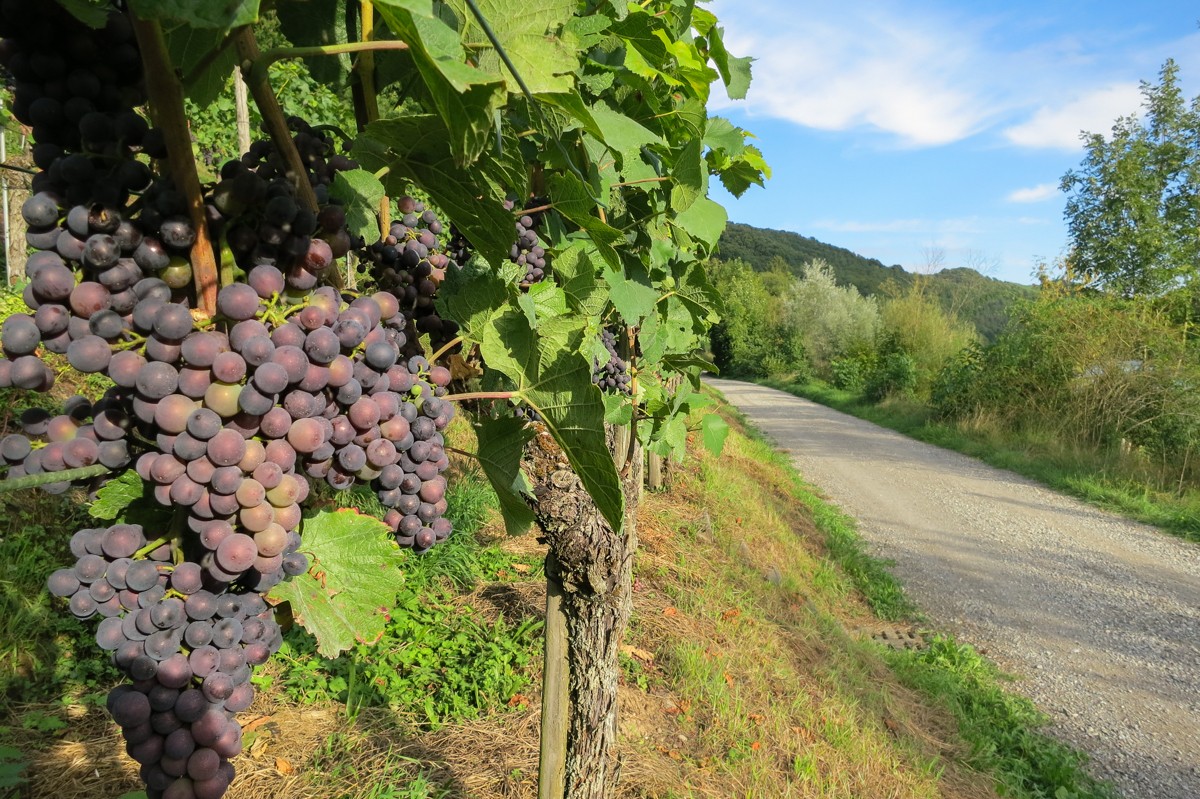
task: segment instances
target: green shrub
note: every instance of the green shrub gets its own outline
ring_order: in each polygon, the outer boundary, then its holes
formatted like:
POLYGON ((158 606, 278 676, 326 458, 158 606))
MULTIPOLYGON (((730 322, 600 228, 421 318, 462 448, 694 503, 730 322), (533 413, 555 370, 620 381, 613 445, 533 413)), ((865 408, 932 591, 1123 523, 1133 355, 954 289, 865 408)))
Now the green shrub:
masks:
POLYGON ((898 397, 911 396, 918 386, 918 373, 917 364, 913 357, 902 351, 893 351, 882 356, 868 376, 864 389, 864 394, 871 402, 879 402, 889 397, 898 397))

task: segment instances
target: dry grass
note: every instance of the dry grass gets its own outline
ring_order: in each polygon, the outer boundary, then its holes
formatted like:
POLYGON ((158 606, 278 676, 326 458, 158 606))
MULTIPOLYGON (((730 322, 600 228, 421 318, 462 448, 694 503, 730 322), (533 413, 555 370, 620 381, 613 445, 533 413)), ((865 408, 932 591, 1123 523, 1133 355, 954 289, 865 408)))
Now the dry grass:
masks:
MULTIPOLYGON (((671 493, 645 495, 640 510, 633 620, 627 638, 621 696, 618 797, 808 797, 994 799, 991 780, 957 764, 961 751, 952 720, 897 684, 874 648, 844 631, 873 621, 865 605, 823 557, 823 546, 807 510, 790 499, 788 477, 764 462, 761 446, 735 433, 723 458, 695 455, 678 469, 671 493)), ((351 719, 341 705, 297 706, 264 695, 242 719, 250 734, 229 799, 314 799, 439 796, 536 797, 539 698, 535 690, 514 698, 513 709, 480 720, 426 732, 388 710, 366 708, 351 719)), ((59 739, 35 752, 23 797, 70 799, 116 796, 137 787, 136 774, 103 710, 75 708, 78 718, 59 739)), ((489 620, 502 615, 511 623, 542 614, 545 586, 538 580, 485 584, 461 599, 489 620)), ((520 539, 497 539, 505 550, 525 554, 539 550, 531 535, 520 539)))

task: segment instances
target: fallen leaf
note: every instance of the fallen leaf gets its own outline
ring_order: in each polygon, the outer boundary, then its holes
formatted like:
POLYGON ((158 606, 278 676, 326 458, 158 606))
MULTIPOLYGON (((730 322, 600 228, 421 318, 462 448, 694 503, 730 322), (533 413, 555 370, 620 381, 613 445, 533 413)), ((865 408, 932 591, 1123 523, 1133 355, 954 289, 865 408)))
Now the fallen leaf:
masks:
POLYGON ((523 704, 527 704, 529 700, 525 695, 518 693, 513 695, 507 703, 509 707, 516 707, 523 704))
POLYGON ((726 672, 723 675, 724 679, 728 686, 732 687, 734 683, 734 678, 730 673, 726 672))
POLYGON ((295 772, 294 767, 285 759, 277 756, 275 763, 276 770, 285 775, 289 775, 295 772))
POLYGON ((680 700, 677 704, 665 710, 668 715, 676 715, 687 714, 693 703, 689 700, 680 700))
POLYGON ((529 573, 532 568, 530 565, 523 563, 512 563, 512 569, 517 572, 523 574, 529 573))
POLYGON ((757 724, 762 722, 765 718, 763 714, 753 713, 748 714, 748 719, 753 722, 757 724))
POLYGON ((756 751, 760 749, 761 745, 759 741, 754 741, 750 746, 751 750, 756 751))
POLYGON ((671 606, 667 606, 663 611, 663 616, 669 617, 673 617, 678 615, 678 611, 675 607, 671 606))
POLYGON ((645 663, 649 664, 654 662, 654 656, 652 652, 629 645, 623 645, 619 648, 621 653, 645 663))
POLYGON ((252 731, 266 723, 267 723, 274 718, 270 715, 262 715, 264 716, 259 716, 241 725, 244 733, 252 731))
POLYGON ((731 619, 736 618, 741 615, 741 610, 736 608, 722 612, 721 617, 722 619, 727 621, 731 619))

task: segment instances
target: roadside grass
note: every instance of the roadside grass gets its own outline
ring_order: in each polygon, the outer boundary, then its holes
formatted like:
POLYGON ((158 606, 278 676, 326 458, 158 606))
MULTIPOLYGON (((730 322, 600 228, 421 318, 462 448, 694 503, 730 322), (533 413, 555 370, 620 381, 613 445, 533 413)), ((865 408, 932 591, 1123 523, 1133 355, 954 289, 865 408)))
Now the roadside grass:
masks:
MULTIPOLYGON (((1064 772, 1041 794, 1025 788, 1011 774, 1044 768, 1026 764, 1033 745, 1005 746, 1036 728, 1036 715, 993 711, 1016 700, 991 698, 1002 679, 950 652, 926 664, 918 654, 891 653, 860 634, 861 629, 914 624, 915 610, 885 565, 867 554, 851 520, 827 504, 767 445, 730 416, 733 428, 722 458, 697 451, 676 467, 671 491, 646 494, 640 508, 632 618, 621 660, 618 797, 811 797, 993 799, 997 796, 1102 799, 1073 772, 1064 772), (1007 764, 986 759, 988 751, 1015 749, 1007 764)), ((259 676, 260 685, 273 684, 240 719, 246 732, 230 799, 424 799, 536 796, 541 624, 544 605, 543 549, 531 536, 507 539, 497 521, 493 496, 469 462, 458 462, 453 487, 456 533, 447 543, 407 561, 404 574, 411 591, 378 647, 360 647, 334 663, 317 656, 301 631, 288 632, 287 647, 259 676)), ((79 645, 80 662, 97 663, 88 631, 46 602, 42 611, 62 645, 14 673, 12 684, 41 679, 41 699, 20 695, 0 712, 0 785, 15 766, 30 779, 16 796, 79 799, 137 791, 136 772, 101 704, 114 675, 69 669, 54 679, 64 654, 79 645)), ((60 524, 73 503, 43 496, 14 510, 0 547, 10 546, 16 565, 4 574, 18 597, 41 598, 44 575, 61 562, 66 547, 60 524)), ((1 628, 0 649, 32 640, 39 625, 1 628)), ((346 501, 369 507, 371 496, 353 492, 346 501)))
MULTIPOLYGON (((933 634, 925 651, 897 650, 866 643, 879 653, 903 685, 917 692, 931 706, 953 717, 954 736, 967 747, 956 756, 966 768, 991 775, 1001 795, 1031 799, 1112 799, 1112 788, 1092 777, 1086 770, 1086 756, 1042 732, 1049 720, 1030 701, 1012 690, 1013 679, 1002 673, 970 646, 956 641, 949 635, 933 634)), ((709 491, 709 498, 725 494, 734 508, 745 487, 737 483, 739 472, 744 472, 769 495, 778 491, 795 497, 808 508, 829 558, 838 564, 864 602, 881 619, 907 621, 924 628, 925 622, 882 562, 867 553, 851 519, 823 501, 802 480, 782 455, 745 423, 744 417, 731 408, 722 410, 748 437, 742 441, 731 435, 732 446, 713 468, 743 452, 748 464, 736 466, 733 474, 721 473, 709 491), (780 488, 772 490, 751 463, 767 463, 780 488)), ((852 608, 855 604, 842 595, 833 607, 852 608)), ((745 507, 762 502, 756 495, 745 507)), ((841 675, 853 673, 844 667, 841 675)))
POLYGON ((1111 511, 1160 528, 1190 541, 1200 541, 1200 489, 1172 486, 1160 471, 1127 455, 1068 445, 1046 431, 1031 430, 1020 434, 1006 433, 986 424, 950 423, 938 421, 927 405, 909 400, 891 398, 876 406, 858 395, 820 383, 763 379, 762 384, 800 396, 920 440, 975 457, 991 465, 1018 473, 1111 511))

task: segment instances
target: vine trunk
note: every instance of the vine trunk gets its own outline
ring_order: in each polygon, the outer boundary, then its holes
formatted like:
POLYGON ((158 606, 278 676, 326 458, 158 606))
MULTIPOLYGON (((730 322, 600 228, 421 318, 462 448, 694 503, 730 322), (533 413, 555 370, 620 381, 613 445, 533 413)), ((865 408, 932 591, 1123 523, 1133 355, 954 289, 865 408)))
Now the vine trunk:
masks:
POLYGON ((624 530, 615 530, 606 521, 548 433, 542 432, 530 445, 527 465, 533 480, 534 510, 548 547, 547 580, 562 590, 561 608, 566 621, 569 693, 564 783, 566 799, 602 799, 609 796, 619 776, 619 765, 613 753, 617 735, 618 653, 631 612, 632 562, 637 543, 635 515, 642 484, 643 464, 641 447, 630 447, 628 432, 611 427, 607 432, 607 443, 618 465, 626 501, 624 530))

